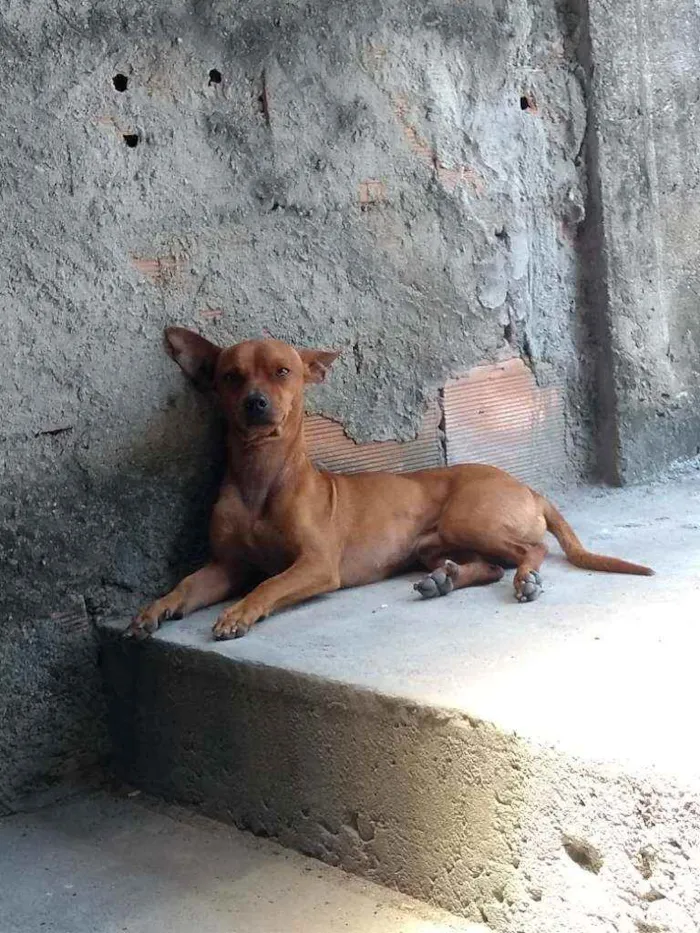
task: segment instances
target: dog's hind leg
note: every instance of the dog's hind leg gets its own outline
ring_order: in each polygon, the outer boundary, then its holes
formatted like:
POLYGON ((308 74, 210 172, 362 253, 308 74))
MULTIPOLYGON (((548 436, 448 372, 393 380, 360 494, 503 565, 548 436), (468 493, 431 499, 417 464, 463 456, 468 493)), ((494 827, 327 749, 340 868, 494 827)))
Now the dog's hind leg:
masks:
POLYGON ((535 601, 543 592, 542 581, 539 570, 548 552, 548 548, 543 543, 526 548, 519 560, 513 583, 517 600, 522 603, 535 601))
POLYGON ((489 563, 480 557, 475 556, 462 563, 442 559, 431 573, 414 585, 414 589, 424 598, 430 598, 447 595, 455 589, 471 586, 485 585, 500 580, 504 573, 503 568, 489 563))

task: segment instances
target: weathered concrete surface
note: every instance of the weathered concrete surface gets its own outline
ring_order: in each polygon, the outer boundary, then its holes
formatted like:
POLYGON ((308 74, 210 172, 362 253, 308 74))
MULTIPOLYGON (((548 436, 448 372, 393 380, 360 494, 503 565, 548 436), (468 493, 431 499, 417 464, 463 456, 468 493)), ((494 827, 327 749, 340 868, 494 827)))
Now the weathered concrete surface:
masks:
MULTIPOLYGON (((343 422, 353 438, 407 438, 415 431, 426 404, 446 378, 487 360, 522 356, 544 386, 563 392, 569 479, 590 463, 592 406, 598 404, 601 464, 608 479, 624 481, 697 448, 696 208, 692 198, 697 172, 693 103, 698 12, 689 4, 485 0, 457 5, 449 0, 332 2, 138 0, 128 3, 0 0, 0 66, 3 100, 0 268, 0 399, 0 623, 4 645, 0 673, 29 639, 35 673, 14 677, 13 724, 4 742, 48 722, 32 710, 51 703, 31 686, 55 679, 54 634, 41 621, 81 598, 90 617, 131 608, 200 561, 207 517, 219 471, 217 426, 206 401, 190 390, 159 348, 164 323, 190 324, 221 343, 265 331, 304 344, 331 343, 346 350, 331 382, 312 404, 343 422), (576 234, 588 188, 590 175, 592 275, 602 286, 595 301, 581 302, 576 234), (597 383, 583 361, 591 345, 597 349, 597 383), (588 83, 591 147, 583 150, 588 83)), ((49 727, 35 741, 44 762, 57 732, 49 727)), ((6 772, 3 799, 17 799, 8 775, 26 768, 16 760, 6 772)), ((74 714, 81 723, 93 710, 88 699, 74 714)))
POLYGON ((485 929, 279 848, 182 810, 145 800, 99 793, 27 815, 0 820, 0 905, 3 933, 96 933, 151 933, 155 931, 221 933, 360 933, 487 933, 485 929))
POLYGON ((670 486, 582 496, 565 511, 590 547, 653 564, 659 574, 654 579, 588 574, 551 557, 544 567, 545 594, 536 605, 516 605, 508 582, 425 603, 417 600, 406 579, 340 593, 274 616, 240 641, 220 643, 210 640, 211 610, 166 627, 152 642, 137 645, 119 639, 117 624, 105 630, 104 663, 118 768, 124 777, 153 792, 174 798, 355 872, 511 933, 692 930, 700 920, 700 755, 693 739, 696 729, 697 598, 700 592, 700 477, 696 472, 670 486))
POLYGON ((5 623, 0 640, 0 815, 17 809, 39 805, 68 793, 76 786, 93 780, 107 757, 107 736, 104 699, 100 674, 97 666, 98 648, 96 633, 81 599, 65 599, 60 610, 48 617, 24 623, 18 620, 5 623))
MULTIPOLYGON (((416 431, 424 407, 447 376, 499 355, 529 357, 540 380, 560 386, 566 398, 571 473, 586 457, 586 425, 570 323, 576 290, 575 207, 583 198, 576 164, 585 122, 583 97, 569 48, 563 46, 558 2, 455 4, 446 0, 375 0, 323 2, 138 0, 128 3, 1 0, 0 71, 2 88, 0 217, 7 234, 0 241, 0 399, 0 624, 6 640, 11 619, 24 626, 63 608, 64 596, 84 598, 89 614, 128 611, 203 558, 207 515, 218 476, 217 434, 208 403, 191 390, 161 348, 162 326, 175 322, 195 327, 222 343, 268 331, 304 345, 328 344, 345 350, 330 383, 312 404, 342 421, 355 438, 406 438, 416 431), (524 96, 538 107, 520 108, 524 96)), ((38 681, 51 669, 51 645, 38 625, 32 636, 38 681)))
POLYGON ((316 405, 341 420, 355 437, 404 438, 415 432, 427 401, 446 377, 502 353, 517 355, 525 347, 544 378, 553 378, 575 397, 577 361, 569 325, 576 287, 575 250, 566 205, 582 198, 575 164, 586 121, 582 93, 563 45, 555 0, 534 11, 525 0, 467 5, 370 0, 358 4, 133 2, 118 13, 106 1, 64 9, 62 3, 4 0, 2 38, 4 107, 2 217, 13 236, 4 238, 0 254, 4 334, 0 390, 6 401, 3 420, 3 558, 18 578, 4 595, 10 605, 35 600, 44 608, 57 578, 86 596, 91 606, 111 608, 165 580, 171 562, 190 560, 203 513, 193 490, 209 486, 206 403, 194 397, 160 347, 165 323, 190 324, 222 343, 268 331, 305 345, 323 342, 347 350, 316 405), (537 112, 520 109, 524 93, 537 100, 537 112), (129 79, 125 92, 114 88, 117 73, 129 79), (124 134, 139 137, 134 149, 125 144, 124 134), (220 71, 221 83, 211 83, 210 69, 220 71))
POLYGON ((693 0, 665 2, 587 0, 589 33, 586 43, 590 84, 589 174, 590 184, 588 273, 596 278, 591 294, 598 346, 599 468, 609 481, 628 482, 647 477, 676 459, 700 454, 700 267, 697 247, 700 228, 698 129, 694 105, 700 95, 700 72, 697 59, 700 36, 700 16, 693 0))

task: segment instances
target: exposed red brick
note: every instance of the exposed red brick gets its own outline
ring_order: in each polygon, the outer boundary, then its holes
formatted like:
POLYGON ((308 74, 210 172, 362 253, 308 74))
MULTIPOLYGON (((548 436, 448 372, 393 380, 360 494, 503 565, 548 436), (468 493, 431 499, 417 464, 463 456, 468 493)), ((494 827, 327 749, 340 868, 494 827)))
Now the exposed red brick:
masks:
POLYGON ((199 316, 206 320, 220 320, 224 314, 224 310, 221 308, 207 308, 199 310, 199 316))
POLYGON ((467 166, 461 165, 448 166, 438 156, 436 151, 418 132, 410 120, 408 99, 403 95, 395 95, 393 98, 394 110, 398 119, 402 126, 405 137, 410 148, 423 163, 433 169, 439 182, 449 191, 454 191, 460 184, 469 183, 477 194, 482 194, 485 186, 482 178, 472 169, 467 166))
POLYGON ((359 182, 359 200, 362 210, 366 210, 370 207, 377 204, 383 203, 387 200, 386 195, 386 186, 382 181, 373 179, 367 179, 359 182))
POLYGON ((535 484, 545 481, 558 473, 565 464, 563 395, 560 386, 538 387, 532 373, 520 359, 512 359, 501 363, 477 367, 465 376, 448 382, 444 390, 444 416, 448 464, 475 462, 488 463, 507 470, 525 481, 535 484))
POLYGON ((185 264, 185 258, 173 255, 151 258, 132 256, 132 262, 138 270, 156 284, 160 285, 164 285, 171 281, 180 275, 185 264))
POLYGON ((448 167, 438 161, 435 166, 438 179, 448 191, 452 191, 459 185, 465 183, 469 183, 479 195, 484 192, 484 188, 483 182, 475 171, 463 165, 453 168, 448 167))
POLYGON ((440 415, 438 406, 434 404, 426 415, 416 438, 402 443, 394 441, 374 442, 358 444, 346 435, 341 424, 319 415, 307 415, 304 428, 306 440, 312 459, 321 466, 336 472, 356 472, 364 470, 375 471, 383 470, 402 472, 438 466, 444 463, 439 431, 440 415))

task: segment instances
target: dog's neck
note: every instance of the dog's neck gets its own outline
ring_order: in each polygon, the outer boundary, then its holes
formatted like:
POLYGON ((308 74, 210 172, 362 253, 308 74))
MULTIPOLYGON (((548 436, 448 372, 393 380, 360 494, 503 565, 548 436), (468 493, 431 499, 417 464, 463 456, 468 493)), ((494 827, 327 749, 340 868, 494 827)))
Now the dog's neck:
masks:
POLYGON ((282 490, 284 486, 292 487, 296 477, 305 471, 314 469, 306 450, 303 433, 303 413, 287 422, 279 435, 250 441, 240 435, 233 427, 229 427, 227 438, 227 464, 226 481, 235 486, 246 506, 256 512, 263 511, 268 498, 282 490))

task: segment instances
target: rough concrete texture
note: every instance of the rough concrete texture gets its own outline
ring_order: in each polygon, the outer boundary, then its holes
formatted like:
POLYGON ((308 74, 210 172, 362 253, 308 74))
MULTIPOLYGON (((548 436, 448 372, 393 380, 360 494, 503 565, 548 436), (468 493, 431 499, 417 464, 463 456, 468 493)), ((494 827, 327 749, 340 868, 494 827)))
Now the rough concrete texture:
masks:
POLYGON ((201 929, 205 933, 393 933, 486 933, 486 929, 304 858, 182 810, 138 798, 99 793, 27 815, 0 820, 0 907, 3 933, 96 933, 151 933, 155 930, 186 933, 201 929))
POLYGON ((70 792, 76 785, 92 780, 107 757, 107 737, 104 699, 100 674, 97 667, 98 647, 95 631, 87 615, 84 601, 65 600, 62 610, 30 624, 15 620, 4 624, 0 641, 0 815, 17 809, 39 805, 70 792))
MULTIPOLYGON (((500 357, 523 357, 541 385, 560 388, 565 400, 568 476, 587 465, 591 445, 591 409, 597 398, 601 461, 607 479, 629 479, 675 456, 694 452, 698 426, 693 122, 697 17, 688 4, 580 4, 576 0, 132 1, 0 0, 0 69, 4 91, 0 215, 7 233, 0 244, 0 624, 5 642, 27 636, 38 684, 54 677, 53 634, 41 621, 82 598, 90 616, 131 608, 161 590, 204 557, 206 520, 219 472, 218 424, 159 346, 163 325, 174 321, 222 342, 267 332, 304 344, 335 345, 345 350, 332 379, 312 400, 357 438, 408 438, 446 378, 500 357), (588 174, 591 263, 577 255, 576 228, 584 217, 588 174), (579 300, 583 285, 601 284, 593 300, 579 300), (588 147, 582 146, 587 116, 594 116, 588 147)), ((26 734, 33 687, 14 703, 17 716, 27 709, 26 734)), ((0 677, 21 640, 0 657, 0 677)), ((48 749, 53 730, 36 743, 48 749)))
POLYGON ((697 260, 700 208, 696 195, 700 171, 694 103, 700 94, 700 76, 696 59, 700 36, 700 17, 694 0, 654 3, 641 0, 588 0, 590 34, 585 42, 590 78, 590 195, 588 240, 592 255, 584 269, 596 279, 589 299, 597 309, 599 428, 599 464, 608 481, 636 481, 676 459, 700 454, 700 317, 698 313, 700 274, 697 260))
POLYGON ((582 201, 576 158, 586 122, 581 88, 562 38, 558 4, 417 2, 366 0, 361 3, 254 2, 201 4, 185 0, 83 5, 3 0, 1 46, 5 102, 2 132, 3 176, 0 209, 7 230, 0 252, 4 336, 0 388, 5 403, 2 430, 2 559, 11 577, 2 594, 7 610, 50 607, 57 583, 85 596, 92 611, 133 604, 196 558, 214 476, 208 405, 185 387, 181 374, 160 349, 166 323, 187 324, 222 343, 269 332, 293 342, 338 346, 346 352, 315 406, 340 419, 355 438, 407 438, 415 432, 428 399, 445 378, 486 359, 528 352, 542 376, 565 384, 575 409, 577 360, 570 325, 576 287, 574 224, 567 221, 568 203, 582 201), (127 79, 126 91, 113 86, 117 74, 127 79), (523 94, 538 108, 520 109, 523 94))
MULTIPOLYGON (((0 242, 0 395, 4 407, 0 433, 0 625, 28 625, 62 609, 65 599, 83 598, 91 616, 132 608, 202 561, 207 517, 219 473, 219 435, 207 400, 194 393, 160 347, 164 324, 187 324, 222 343, 269 332, 303 345, 326 344, 345 350, 328 387, 314 396, 315 407, 341 420, 354 438, 406 438, 415 433, 428 400, 447 377, 488 359, 524 354, 542 381, 560 385, 567 398, 571 471, 585 458, 585 406, 579 410, 578 356, 570 326, 576 290, 574 235, 582 196, 576 157, 585 127, 584 101, 557 4, 381 0, 342 2, 135 0, 129 3, 2 0, 0 42, 3 103, 0 215, 9 234, 0 242)), ((52 671, 52 642, 37 623, 31 635, 38 681, 52 671)))
POLYGON ((700 482, 697 472, 668 487, 580 496, 565 511, 590 547, 653 564, 659 575, 646 579, 585 573, 552 556, 544 566, 545 594, 535 605, 516 605, 508 581, 429 602, 418 601, 405 579, 334 595, 272 617, 239 642, 220 643, 210 640, 211 610, 166 627, 151 643, 131 644, 117 637, 119 625, 105 629, 104 664, 118 768, 123 776, 150 791, 179 800, 327 861, 508 933, 650 933, 694 931, 700 920, 700 754, 694 741, 700 520, 700 482))

